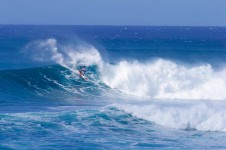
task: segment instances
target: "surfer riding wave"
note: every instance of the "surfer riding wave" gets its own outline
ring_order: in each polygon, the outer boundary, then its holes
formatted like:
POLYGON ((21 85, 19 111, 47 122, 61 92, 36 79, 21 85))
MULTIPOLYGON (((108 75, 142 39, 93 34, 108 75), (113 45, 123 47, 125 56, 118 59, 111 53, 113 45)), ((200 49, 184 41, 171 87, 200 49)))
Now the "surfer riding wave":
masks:
POLYGON ((80 67, 82 68, 78 70, 80 76, 84 79, 88 81, 88 78, 84 75, 86 74, 86 70, 87 70, 85 66, 82 66, 84 67, 80 67))

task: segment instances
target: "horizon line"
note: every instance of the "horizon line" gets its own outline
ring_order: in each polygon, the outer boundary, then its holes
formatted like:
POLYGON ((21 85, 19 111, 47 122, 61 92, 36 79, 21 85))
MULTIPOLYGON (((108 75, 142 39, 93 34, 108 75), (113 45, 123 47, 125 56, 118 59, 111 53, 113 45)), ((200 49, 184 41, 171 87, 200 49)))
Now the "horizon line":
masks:
POLYGON ((223 26, 215 25, 211 25, 213 26, 209 25, 127 25, 129 24, 121 25, 116 25, 100 24, 1 24, 0 22, 0 26, 113 26, 118 27, 123 26, 140 27, 138 26, 143 27, 226 27, 226 26, 222 25, 223 26))

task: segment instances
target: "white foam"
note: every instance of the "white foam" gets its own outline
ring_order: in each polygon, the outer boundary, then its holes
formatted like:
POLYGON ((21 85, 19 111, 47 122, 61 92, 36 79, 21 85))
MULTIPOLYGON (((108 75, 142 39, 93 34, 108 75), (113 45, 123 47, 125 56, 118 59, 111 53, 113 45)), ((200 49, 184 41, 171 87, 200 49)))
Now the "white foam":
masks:
POLYGON ((159 103, 153 103, 149 104, 145 104, 145 105, 140 104, 133 105, 135 104, 116 104, 115 106, 121 110, 123 110, 128 113, 132 114, 132 115, 155 123, 163 126, 172 128, 181 129, 194 129, 204 131, 222 131, 226 132, 226 110, 223 108, 226 106, 220 106, 223 104, 218 104, 213 105, 205 102, 188 103, 179 105, 174 105, 174 103, 169 104, 159 103))
POLYGON ((145 99, 184 99, 197 100, 201 99, 222 100, 226 100, 226 84, 225 69, 218 71, 216 71, 208 64, 190 67, 183 66, 167 60, 159 59, 153 62, 145 63, 141 63, 137 61, 127 62, 129 61, 122 61, 115 65, 106 64, 102 72, 102 80, 109 86, 117 89, 125 93, 138 97, 145 99))

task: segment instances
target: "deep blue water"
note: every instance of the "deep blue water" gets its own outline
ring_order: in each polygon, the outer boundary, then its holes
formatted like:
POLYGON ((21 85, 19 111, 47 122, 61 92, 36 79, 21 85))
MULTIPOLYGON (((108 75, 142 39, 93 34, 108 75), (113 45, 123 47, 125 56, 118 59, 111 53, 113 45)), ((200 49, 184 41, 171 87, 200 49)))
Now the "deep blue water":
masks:
POLYGON ((225 149, 226 127, 226 75, 226 28, 222 27, 159 27, 137 26, 28 26, 0 25, 0 149, 225 149), (86 75, 89 80, 85 80, 77 74, 82 65, 87 67, 86 75))

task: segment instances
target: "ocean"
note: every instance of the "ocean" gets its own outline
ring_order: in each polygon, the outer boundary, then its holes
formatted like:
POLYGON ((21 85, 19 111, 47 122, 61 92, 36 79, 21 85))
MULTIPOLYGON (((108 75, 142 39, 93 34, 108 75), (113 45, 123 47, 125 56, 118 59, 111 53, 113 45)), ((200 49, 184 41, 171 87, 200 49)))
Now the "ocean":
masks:
POLYGON ((163 149, 167 150, 186 149, 226 149, 226 62, 226 27, 197 27, 119 26, 68 26, 14 25, 0 25, 0 149, 7 150, 18 149, 16 150, 31 149, 39 150, 68 149, 163 149), (88 82, 79 76, 78 72, 85 65, 88 82))

